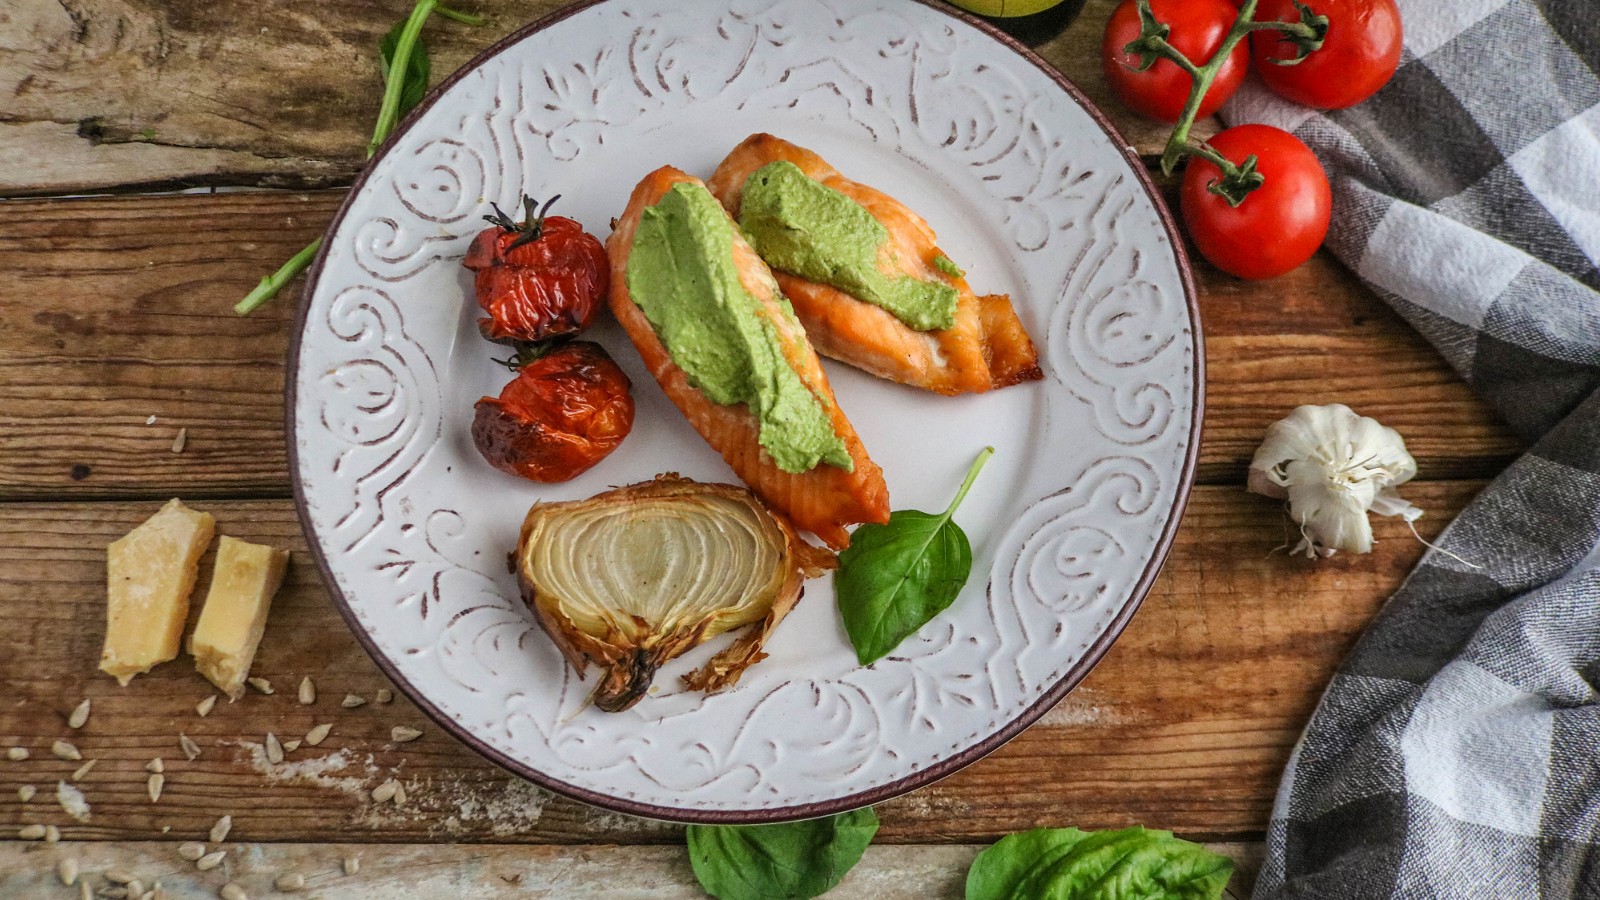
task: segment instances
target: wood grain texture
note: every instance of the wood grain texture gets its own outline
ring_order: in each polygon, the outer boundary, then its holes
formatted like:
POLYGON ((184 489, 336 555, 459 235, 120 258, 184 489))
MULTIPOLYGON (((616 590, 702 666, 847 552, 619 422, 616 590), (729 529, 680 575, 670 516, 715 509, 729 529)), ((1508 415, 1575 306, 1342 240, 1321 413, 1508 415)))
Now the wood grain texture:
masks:
MULTIPOLYGON (((200 719, 193 706, 212 691, 183 656, 122 688, 96 671, 104 611, 104 545, 154 511, 154 503, 9 504, 0 530, 0 714, 0 745, 29 747, 30 760, 0 763, 0 833, 31 822, 56 823, 70 839, 151 839, 166 825, 177 835, 195 834, 230 813, 239 840, 309 840, 353 832, 380 841, 653 842, 677 840, 677 829, 557 799, 494 768, 441 732, 403 699, 346 710, 338 702, 348 692, 372 699, 385 682, 334 610, 306 553, 289 501, 223 501, 192 504, 216 515, 219 532, 296 551, 254 670, 277 688, 271 697, 253 693, 200 719), (69 739, 98 764, 81 785, 94 809, 88 823, 74 823, 54 804, 54 785, 78 766, 49 755, 57 738, 69 739), (292 740, 321 722, 333 723, 332 736, 318 748, 302 747, 276 767, 264 758, 265 734, 292 740), (369 789, 389 778, 400 779, 410 797, 404 808, 371 803, 369 789), (146 798, 144 763, 158 755, 166 761, 166 787, 159 804, 146 798), (67 729, 65 717, 86 696, 95 711, 82 730, 67 729), (294 688, 306 674, 318 685, 316 706, 299 705, 294 688), (388 735, 395 724, 423 728, 424 738, 397 746, 388 735), (191 763, 178 750, 180 731, 199 743, 203 754, 191 763), (35 784, 40 795, 22 805, 15 792, 21 784, 35 784)), ((1087 681, 1033 728, 987 759, 937 784, 881 806, 884 840, 902 842, 982 841, 1039 824, 1096 828, 1143 824, 1212 839, 1260 836, 1286 756, 1334 667, 1378 606, 1414 563, 1422 548, 1396 520, 1380 520, 1375 553, 1314 563, 1273 552, 1290 531, 1277 503, 1228 487, 1197 489, 1167 567, 1131 626, 1087 681)), ((1404 494, 1429 512, 1419 525, 1432 537, 1482 484, 1477 481, 1408 484, 1404 494)))
MULTIPOLYGON (((71 843, 54 847, 14 842, 0 843, 0 897, 64 896, 54 869, 59 858, 75 858, 92 887, 104 885, 104 871, 120 871, 140 878, 148 888, 158 876, 169 900, 213 900, 220 885, 230 878, 255 897, 278 896, 271 886, 279 874, 298 873, 306 878, 305 895, 328 900, 451 900, 501 898, 568 900, 704 900, 682 847, 626 847, 303 844, 230 844, 227 865, 203 874, 177 856, 171 843, 71 843), (340 863, 347 854, 361 859, 356 876, 344 876, 340 863)), ((983 845, 902 847, 870 846, 861 860, 827 896, 831 900, 961 900, 967 870, 983 845)), ((1248 898, 1261 863, 1261 843, 1213 843, 1207 847, 1236 861, 1227 897, 1248 898)))
MULTIPOLYGON (((10 326, 0 333, 0 499, 186 496, 287 496, 288 482, 282 423, 284 366, 299 284, 250 317, 235 317, 230 308, 263 275, 319 234, 339 202, 339 193, 251 192, 14 202, 0 231, 0 318, 10 326), (183 454, 170 451, 177 428, 189 429, 183 454)), ((1431 348, 1325 253, 1294 272, 1270 282, 1242 282, 1197 262, 1208 359, 1208 399, 1200 473, 1202 482, 1242 482, 1245 467, 1267 425, 1301 403, 1344 402, 1402 432, 1426 477, 1481 477, 1498 472, 1519 445, 1431 348)))
MULTIPOLYGON (((317 0, 273 0, 249 4, 194 0, 20 0, 0 8, 0 95, 8 98, 0 123, 0 159, 28 159, 29 165, 0 167, 0 196, 59 194, 116 188, 229 184, 314 187, 348 184, 362 163, 381 95, 376 52, 381 37, 412 5, 400 0, 352 0, 331 7, 317 0)), ((1158 153, 1167 130, 1125 111, 1111 99, 1099 70, 1098 44, 1114 0, 1092 0, 1079 22, 1039 50, 1105 110, 1132 146, 1145 154, 1158 153)), ((433 18, 423 36, 430 49, 435 82, 517 27, 567 5, 561 0, 474 0, 466 5, 489 20, 479 29, 433 18)), ((1195 133, 1203 138, 1216 130, 1208 120, 1195 133)))

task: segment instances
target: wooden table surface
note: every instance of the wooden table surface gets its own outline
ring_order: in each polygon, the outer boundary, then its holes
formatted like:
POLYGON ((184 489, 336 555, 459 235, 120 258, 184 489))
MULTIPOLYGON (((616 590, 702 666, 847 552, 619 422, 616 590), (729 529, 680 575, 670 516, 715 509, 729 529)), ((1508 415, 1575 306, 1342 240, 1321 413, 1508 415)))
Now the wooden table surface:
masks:
MULTIPOLYGON (((236 317, 230 307, 264 274, 323 231, 358 165, 380 93, 373 57, 379 38, 410 6, 403 0, 228 2, 224 0, 19 0, 0 10, 0 197, 0 385, 0 747, 27 747, 30 759, 0 762, 0 835, 34 823, 57 825, 62 842, 0 841, 0 897, 78 896, 52 879, 57 859, 70 856, 101 886, 105 869, 123 869, 180 897, 212 897, 227 875, 264 897, 275 873, 302 871, 320 897, 698 897, 678 827, 612 814, 554 797, 493 767, 442 733, 404 699, 375 702, 386 682, 338 617, 306 551, 290 497, 283 431, 283 369, 299 284, 252 317, 236 317), (96 669, 104 621, 104 547, 174 495, 216 515, 219 531, 297 551, 254 669, 277 689, 197 716, 195 704, 213 692, 184 656, 121 688, 96 669), (202 873, 176 855, 178 841, 201 840, 221 815, 233 816, 225 866, 202 873), (77 822, 56 801, 56 787, 82 765, 52 756, 53 741, 67 739, 98 764, 76 781, 93 812, 77 822), (262 749, 268 731, 287 741, 324 722, 332 736, 273 766, 262 749), (406 805, 374 804, 369 789, 392 777, 405 785, 406 805), (146 796, 147 761, 165 759, 165 789, 155 804, 146 796), (88 724, 72 730, 67 715, 85 697, 94 701, 88 724), (314 706, 297 703, 295 686, 308 675, 318 687, 314 706), (197 185, 265 187, 264 191, 170 193, 197 185), (421 728, 419 741, 394 744, 394 725, 421 728), (192 762, 179 749, 180 732, 202 749, 192 762), (356 876, 339 871, 346 855, 362 860, 356 876), (358 709, 340 707, 346 693, 370 700, 358 709)), ((1312 563, 1277 552, 1290 528, 1278 504, 1243 492, 1244 469, 1266 425, 1300 403, 1344 402, 1403 432, 1422 472, 1404 493, 1428 512, 1418 527, 1431 538, 1521 447, 1427 344, 1324 253, 1292 274, 1262 284, 1236 281, 1197 261, 1209 378, 1199 477, 1167 567, 1132 624, 1088 680, 1036 725, 988 758, 932 786, 880 806, 879 840, 834 897, 958 898, 965 868, 980 847, 1009 832, 1044 825, 1108 828, 1140 823, 1219 845, 1242 863, 1233 890, 1248 891, 1280 771, 1333 667, 1423 550, 1400 523, 1380 520, 1374 554, 1312 563)), ((1081 21, 1040 51, 1091 95, 1148 159, 1163 135, 1108 101, 1095 50, 1112 0, 1092 0, 1081 21)), ((435 21, 426 33, 441 75, 508 30, 561 5, 551 0, 470 0, 492 23, 481 30, 435 21)))

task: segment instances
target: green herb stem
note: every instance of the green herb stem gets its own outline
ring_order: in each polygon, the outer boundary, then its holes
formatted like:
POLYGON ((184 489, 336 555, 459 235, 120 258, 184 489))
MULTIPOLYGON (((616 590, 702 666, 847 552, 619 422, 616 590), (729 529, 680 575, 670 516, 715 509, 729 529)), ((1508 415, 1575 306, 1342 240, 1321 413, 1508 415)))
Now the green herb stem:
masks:
POLYGON ((319 251, 322 241, 320 237, 284 263, 279 269, 270 275, 263 277, 258 285, 234 307, 235 313, 242 316, 249 314, 277 294, 284 285, 306 269, 319 251))
POLYGON ((405 80, 403 76, 421 31, 428 17, 438 5, 437 0, 418 0, 401 31, 392 60, 385 78, 385 90, 377 119, 366 152, 369 159, 392 132, 399 119, 401 97, 405 80))
POLYGON ((476 27, 486 25, 488 20, 484 17, 457 10, 440 4, 435 10, 439 15, 460 23, 476 27))
POLYGON ((963 501, 985 464, 995 451, 991 445, 981 451, 969 468, 968 472, 954 497, 948 507, 941 515, 940 520, 941 524, 949 520, 963 501))

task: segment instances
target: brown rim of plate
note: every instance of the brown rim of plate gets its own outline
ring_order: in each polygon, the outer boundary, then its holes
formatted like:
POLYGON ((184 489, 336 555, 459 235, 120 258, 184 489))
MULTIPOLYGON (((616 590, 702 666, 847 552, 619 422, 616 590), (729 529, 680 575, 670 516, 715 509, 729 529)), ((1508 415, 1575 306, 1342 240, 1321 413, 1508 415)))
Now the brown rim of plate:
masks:
POLYGON ((289 467, 297 515, 325 586, 356 639, 388 679, 442 729, 496 765, 557 794, 590 805, 635 816, 688 824, 761 824, 815 818, 873 805, 931 784, 983 758, 1026 729, 1081 682, 1121 634, 1148 593, 1169 553, 1192 487, 1197 463, 1204 406, 1204 348, 1193 271, 1172 214, 1156 189, 1140 157, 1098 108, 1066 77, 1022 43, 980 19, 934 0, 913 1, 969 25, 1034 65, 1088 113, 1120 151, 1159 214, 1175 256, 1185 295, 1194 347, 1192 428, 1174 506, 1152 555, 1126 603, 1074 667, 1025 710, 988 737, 940 761, 893 782, 841 797, 807 804, 746 810, 694 810, 629 801, 563 782, 510 757, 482 741, 427 700, 372 643, 333 576, 308 516, 295 438, 298 363, 309 306, 334 236, 374 167, 443 94, 467 74, 529 36, 608 0, 585 0, 530 23, 501 38, 429 90, 361 170, 328 227, 323 244, 308 272, 291 338, 285 392, 285 428, 289 467))

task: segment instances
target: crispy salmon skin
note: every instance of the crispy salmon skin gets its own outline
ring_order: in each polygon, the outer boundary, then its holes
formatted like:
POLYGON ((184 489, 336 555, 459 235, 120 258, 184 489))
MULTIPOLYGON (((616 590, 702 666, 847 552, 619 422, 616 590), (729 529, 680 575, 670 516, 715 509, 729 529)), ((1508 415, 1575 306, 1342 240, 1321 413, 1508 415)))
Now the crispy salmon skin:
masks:
POLYGON ((871 459, 835 399, 818 358, 778 291, 769 270, 734 227, 731 251, 741 286, 762 303, 758 314, 772 324, 787 362, 819 399, 834 430, 847 449, 853 470, 821 462, 798 475, 780 469, 759 442, 759 422, 746 404, 720 405, 710 400, 675 363, 643 311, 631 298, 627 277, 628 261, 642 215, 678 183, 705 184, 668 165, 649 174, 638 184, 606 243, 611 269, 609 306, 669 399, 680 409, 694 428, 767 505, 837 550, 849 545, 848 525, 867 522, 882 523, 889 518, 888 492, 880 468, 871 459))
POLYGON ((1006 295, 976 296, 958 269, 952 272, 927 222, 900 202, 879 191, 850 180, 814 152, 768 134, 754 134, 741 143, 719 165, 707 185, 737 222, 744 188, 750 176, 772 162, 790 162, 809 177, 860 205, 888 231, 889 243, 877 260, 883 274, 950 283, 958 292, 953 326, 927 331, 916 331, 883 307, 862 300, 838 288, 781 271, 773 272, 817 351, 878 376, 946 395, 981 392, 1042 378, 1035 347, 1006 295))

